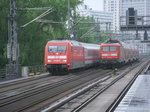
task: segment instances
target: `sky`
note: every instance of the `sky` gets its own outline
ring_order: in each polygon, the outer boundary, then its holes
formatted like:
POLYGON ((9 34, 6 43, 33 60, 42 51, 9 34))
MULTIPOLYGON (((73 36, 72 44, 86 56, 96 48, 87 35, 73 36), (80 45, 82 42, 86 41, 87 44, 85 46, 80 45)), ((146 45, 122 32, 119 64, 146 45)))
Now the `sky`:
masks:
POLYGON ((103 0, 84 0, 84 3, 94 10, 104 11, 103 10, 103 0))

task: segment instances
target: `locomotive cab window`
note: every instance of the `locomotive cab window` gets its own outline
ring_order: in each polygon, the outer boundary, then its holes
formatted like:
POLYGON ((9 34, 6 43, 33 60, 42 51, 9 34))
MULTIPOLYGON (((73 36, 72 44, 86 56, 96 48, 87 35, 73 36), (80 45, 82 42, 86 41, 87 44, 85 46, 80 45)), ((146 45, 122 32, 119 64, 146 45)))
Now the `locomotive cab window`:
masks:
POLYGON ((48 52, 66 52, 67 48, 66 46, 48 46, 48 52))
POLYGON ((109 51, 109 47, 107 46, 103 46, 102 49, 102 51, 109 51))
POLYGON ((110 46, 110 51, 117 51, 117 47, 113 46, 110 46))
POLYGON ((102 49, 102 51, 117 51, 117 47, 115 46, 103 46, 102 49))

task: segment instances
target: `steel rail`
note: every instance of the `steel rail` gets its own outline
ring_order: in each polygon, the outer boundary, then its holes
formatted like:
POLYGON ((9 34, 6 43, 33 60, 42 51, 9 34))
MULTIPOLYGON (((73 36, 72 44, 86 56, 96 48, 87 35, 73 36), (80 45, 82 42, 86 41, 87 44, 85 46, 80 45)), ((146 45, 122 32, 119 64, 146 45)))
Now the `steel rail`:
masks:
MULTIPOLYGON (((125 75, 131 71, 132 70, 128 70, 127 72, 126 70, 124 74, 123 72, 123 74, 119 76, 109 84, 104 87, 101 89, 95 94, 90 98, 88 99, 77 107, 72 110, 71 112, 77 112, 81 110, 83 108, 89 103, 92 101, 99 95, 104 91, 111 86, 113 85, 111 84, 117 83, 115 82, 121 79, 121 78, 125 76, 125 75)), ((73 97, 73 95, 70 97, 69 98, 66 96, 67 97, 53 104, 46 108, 47 109, 42 110, 42 112, 46 112, 53 111, 57 109, 61 106, 65 104, 67 102, 68 102, 73 99, 82 94, 83 94, 83 92, 82 90, 79 94, 78 92, 78 95, 76 94, 75 93, 73 97)), ((90 85, 87 85, 87 89, 88 87, 90 85)), ((135 68, 138 66, 133 67, 135 68)), ((90 86, 89 89, 91 89, 90 86)), ((139 67, 139 64, 138 65, 139 67)))
MULTIPOLYGON (((60 100, 56 101, 56 103, 54 103, 45 109, 40 112, 46 112, 53 111, 57 109, 61 106, 73 99, 82 94, 85 92, 85 91, 83 88, 83 91, 79 91, 81 90, 77 91, 79 92, 73 93, 72 94, 68 96, 68 95, 60 100)), ((105 87, 98 91, 98 93, 97 93, 91 97, 91 98, 87 100, 79 106, 73 110, 73 112, 77 112, 87 105, 88 103, 95 99, 98 95, 104 91, 109 87, 113 85, 111 84, 113 84, 121 78, 125 76, 129 71, 126 71, 126 72, 119 76, 113 81, 109 84, 105 86, 105 87)), ((87 91, 91 89, 91 85, 90 83, 89 85, 88 85, 85 87, 83 87, 87 89, 85 90, 87 91)), ((104 82, 105 80, 101 81, 97 81, 95 84, 95 85, 92 86, 93 87, 99 84, 100 83, 104 82)))
MULTIPOLYGON (((24 95, 21 97, 17 97, 17 98, 10 101, 9 99, 9 101, 4 103, 5 104, 1 103, 1 107, 3 107, 4 105, 4 110, 6 109, 7 111, 7 106, 8 108, 7 103, 8 105, 10 104, 9 108, 10 106, 11 108, 11 106, 16 104, 17 102, 21 102, 26 101, 30 98, 34 97, 34 99, 37 95, 37 97, 37 98, 33 100, 29 102, 27 102, 29 103, 24 105, 26 106, 21 106, 17 107, 16 106, 14 110, 16 111, 20 111, 22 110, 30 107, 44 101, 44 100, 48 100, 47 99, 52 97, 55 95, 53 95, 54 93, 57 94, 63 93, 59 90, 55 89, 53 89, 59 91, 55 93, 53 90, 53 93, 52 91, 50 96, 50 93, 48 95, 48 91, 49 93, 51 88, 46 87, 45 86, 43 90, 39 90, 39 89, 34 91, 34 92, 32 91, 29 95, 29 93, 25 95, 24 95), (39 98, 38 96, 42 95, 45 94, 44 96, 40 97, 39 98), (53 96, 51 96, 52 94, 53 96)), ((81 79, 80 82, 81 80, 83 81, 80 76, 79 78, 78 76, 78 78, 75 79, 74 77, 70 82, 74 82, 73 81, 81 79)), ((85 73, 82 77, 83 78, 85 79, 87 77, 91 77, 91 76, 86 74, 85 73)), ((56 86, 61 86, 59 87, 63 86, 63 84, 60 84, 56 86)), ((92 78, 93 77, 96 77, 96 75, 94 76, 92 74, 92 78)), ((97 72, 95 71, 91 73, 97 72)), ((90 72, 89 74, 91 74, 90 72)), ((63 89, 62 87, 61 89, 63 89)), ((3 108, 0 109, 1 110, 3 108)), ((89 80, 88 78, 87 79, 89 80)))
POLYGON ((12 92, 8 93, 9 94, 5 96, 5 95, 1 98, 0 99, 1 100, 0 103, 0 107, 4 105, 8 105, 6 104, 19 100, 23 98, 34 94, 39 93, 39 91, 41 92, 46 90, 49 89, 54 88, 63 84, 74 79, 74 77, 69 77, 68 79, 67 75, 64 79, 57 82, 51 83, 47 83, 40 85, 38 85, 34 87, 28 88, 24 90, 21 91, 20 89, 19 91, 15 93, 16 92, 12 92), (14 97, 16 98, 13 98, 14 97))
MULTIPOLYGON (((126 72, 121 75, 120 75, 110 83, 101 89, 95 94, 88 99, 80 105, 71 111, 72 112, 78 112, 82 109, 88 104, 92 101, 103 92, 110 87, 115 83, 118 81, 128 73, 130 72, 128 71, 126 72)), ((134 66, 134 68, 135 68, 135 67, 134 66)))
POLYGON ((76 91, 71 94, 68 95, 57 101, 51 105, 47 108, 41 111, 42 112, 46 112, 53 111, 63 105, 65 104, 63 103, 66 103, 71 100, 80 95, 88 90, 92 88, 98 84, 103 82, 109 79, 111 76, 107 76, 102 79, 100 79, 97 81, 84 87, 83 88, 76 91))
POLYGON ((22 83, 29 82, 27 81, 32 81, 36 79, 39 79, 43 77, 47 77, 49 75, 48 71, 46 74, 45 72, 42 76, 42 73, 40 77, 40 73, 38 76, 26 77, 12 80, 1 82, 0 83, 0 89, 3 88, 10 86, 15 85, 22 83))
POLYGON ((150 61, 148 61, 148 62, 141 67, 141 68, 136 74, 126 87, 117 98, 113 104, 108 108, 106 112, 114 112, 114 111, 120 102, 128 91, 136 79, 139 75, 145 68, 146 66, 147 68, 148 64, 150 61))

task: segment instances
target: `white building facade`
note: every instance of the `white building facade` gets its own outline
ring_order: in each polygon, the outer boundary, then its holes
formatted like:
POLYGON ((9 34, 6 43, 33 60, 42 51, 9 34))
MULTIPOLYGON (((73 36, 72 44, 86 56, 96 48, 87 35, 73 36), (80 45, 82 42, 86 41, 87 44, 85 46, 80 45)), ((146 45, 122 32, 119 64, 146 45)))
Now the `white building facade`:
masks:
MULTIPOLYGON (((143 18, 145 22, 143 23, 146 24, 147 24, 146 20, 150 20, 150 17, 146 17, 146 16, 150 16, 150 0, 121 0, 120 3, 120 10, 121 8, 120 12, 120 16, 126 16, 126 10, 128 10, 128 8, 134 8, 134 10, 137 10, 137 16, 141 17, 145 17, 143 18)), ((140 26, 140 21, 139 24, 140 26)))
POLYGON ((98 11, 93 10, 86 5, 82 5, 78 7, 78 11, 77 11, 81 16, 86 17, 93 17, 95 21, 96 24, 96 22, 99 23, 100 27, 101 32, 102 31, 106 31, 107 30, 112 31, 113 29, 113 13, 112 12, 98 11))
POLYGON ((120 31, 120 0, 104 0, 104 11, 113 13, 113 32, 115 33, 119 33, 120 31))
MULTIPOLYGON (((135 8, 133 9, 137 10, 137 15, 140 16, 150 16, 150 0, 104 0, 104 11, 108 12, 112 12, 113 14, 113 29, 115 33, 121 32, 120 31, 120 17, 122 16, 126 16, 126 10, 128 10, 128 8, 135 8)), ((150 20, 150 17, 147 17, 149 18, 147 18, 145 19, 150 20)))
MULTIPOLYGON (((137 25, 150 25, 150 17, 146 17, 146 16, 150 16, 150 0, 121 0, 120 5, 120 16, 126 16, 126 10, 128 10, 128 8, 135 8, 133 9, 137 11, 137 17, 142 19, 142 17, 144 21, 142 23, 142 20, 138 20, 137 23, 137 25)), ((140 52, 140 53, 144 54, 148 53, 149 55, 150 51, 149 43, 141 43, 141 40, 137 41, 139 40, 131 40, 133 41, 128 41, 131 43, 138 47, 138 48, 140 52)), ((141 37, 138 37, 143 40, 144 31, 138 31, 138 35, 140 36, 141 34, 141 37)), ((135 31, 131 31, 129 32, 135 34, 135 31)))

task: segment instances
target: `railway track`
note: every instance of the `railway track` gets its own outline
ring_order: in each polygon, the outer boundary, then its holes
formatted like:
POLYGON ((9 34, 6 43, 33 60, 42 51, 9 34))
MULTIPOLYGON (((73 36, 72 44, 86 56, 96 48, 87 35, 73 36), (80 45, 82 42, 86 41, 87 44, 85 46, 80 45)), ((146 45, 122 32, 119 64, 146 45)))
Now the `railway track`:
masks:
POLYGON ((146 65, 142 67, 139 71, 136 72, 134 77, 133 78, 126 87, 117 98, 113 103, 107 110, 107 112, 114 112, 114 111, 123 98, 126 94, 134 82, 141 73, 144 74, 142 73, 147 73, 147 71, 148 71, 150 67, 150 63, 149 65, 150 61, 148 61, 146 65))
MULTIPOLYGON (((140 63, 138 65, 134 66, 129 69, 124 71, 123 73, 116 77, 112 79, 107 78, 110 80, 107 82, 105 82, 101 81, 97 82, 96 86, 91 89, 89 86, 89 91, 84 94, 81 92, 76 98, 72 99, 69 100, 71 101, 67 101, 63 100, 62 102, 58 103, 58 102, 54 105, 55 104, 50 105, 46 108, 41 111, 44 112, 48 112, 57 110, 56 112, 58 111, 63 112, 78 112, 82 109, 88 104, 92 101, 99 95, 104 91, 115 83, 123 77, 128 74, 129 74, 134 71, 135 72, 135 76, 134 78, 135 78, 137 74, 141 73, 146 66, 147 66, 147 62, 144 62, 140 63), (68 105, 69 107, 65 106, 68 105), (80 99, 79 101, 77 100, 80 99)), ((110 110, 108 109, 107 111, 109 112, 113 112, 113 110, 108 111, 110 110)), ((68 100, 67 97, 66 100, 68 100)), ((131 79, 133 80, 135 79, 133 79, 131 79)), ((106 81, 105 79, 104 81, 106 81)))
POLYGON ((34 84, 40 82, 40 80, 44 80, 42 79, 46 80, 47 80, 47 79, 49 75, 49 73, 44 73, 44 74, 37 76, 29 77, 21 78, 13 80, 2 82, 0 84, 0 94, 4 92, 19 88, 24 86, 28 86, 30 81, 33 85, 34 84))
MULTIPOLYGON (((2 94, 7 93, 11 91, 14 92, 12 91, 17 91, 18 88, 18 91, 21 87, 21 89, 32 88, 34 86, 41 85, 45 85, 43 84, 50 82, 48 81, 55 82, 55 78, 56 79, 58 80, 59 78, 63 79, 65 77, 69 77, 67 76, 58 76, 60 75, 56 76, 50 76, 50 74, 49 73, 46 73, 36 76, 24 78, 22 78, 14 80, 3 82, 0 83, 0 94, 2 94)), ((85 73, 89 72, 89 70, 85 70, 87 71, 81 71, 80 73, 80 71, 76 73, 72 73, 68 76, 70 77, 70 76, 75 74, 77 76, 78 73, 79 75, 85 73)))
MULTIPOLYGON (((51 83, 47 83, 43 85, 41 85, 35 88, 29 88, 25 91, 19 91, 17 94, 13 92, 12 93, 8 93, 8 96, 5 96, 1 97, 0 102, 0 111, 3 112, 9 112, 11 108, 11 111, 21 111, 27 108, 37 104, 53 97, 60 94, 61 93, 68 90, 69 89, 73 88, 78 85, 82 84, 92 79, 90 78, 95 78, 99 76, 99 73, 96 74, 91 76, 91 73, 95 73, 93 72, 89 72, 89 70, 87 74, 86 72, 81 75, 72 75, 72 77, 70 76, 63 76, 67 78, 65 78, 56 82, 51 83)), ((100 69, 98 69, 94 72, 102 72, 102 70, 100 69)), ((107 72, 109 71, 104 71, 103 74, 107 72)))
MULTIPOLYGON (((4 91, 10 95, 11 96, 1 98, 0 101, 0 111, 3 112, 23 111, 28 112, 40 110, 43 111, 44 108, 47 108, 47 105, 53 104, 55 102, 69 94, 74 92, 86 86, 86 85, 93 84, 93 85, 91 87, 92 89, 94 85, 100 85, 98 84, 94 84, 92 83, 95 82, 99 81, 102 83, 103 81, 101 80, 105 80, 110 78, 113 71, 111 70, 102 70, 98 68, 98 69, 87 70, 87 71, 82 72, 72 73, 66 76, 61 76, 61 78, 58 78, 57 76, 53 79, 52 77, 52 81, 51 79, 45 81, 50 81, 37 86, 34 86, 39 83, 35 83, 35 85, 33 83, 34 88, 29 88, 25 91, 20 92, 20 89, 18 88, 17 87, 16 91, 19 91, 18 94, 12 93, 7 91, 4 91)), ((124 68, 120 68, 121 72, 127 72, 130 70, 128 69, 124 70, 124 68)), ((60 105, 55 107, 54 110, 58 108, 63 105, 63 103, 60 105)), ((104 84, 100 86, 103 87, 107 84, 104 84)), ((84 92, 87 91, 86 89, 84 92)))

